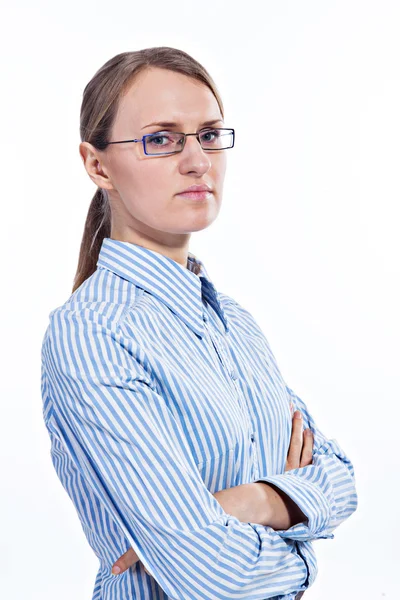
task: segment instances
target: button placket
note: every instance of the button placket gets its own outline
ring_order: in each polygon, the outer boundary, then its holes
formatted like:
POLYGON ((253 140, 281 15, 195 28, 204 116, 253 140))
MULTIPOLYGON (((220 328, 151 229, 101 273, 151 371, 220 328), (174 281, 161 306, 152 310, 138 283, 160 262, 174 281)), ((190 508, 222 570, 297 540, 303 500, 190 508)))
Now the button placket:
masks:
POLYGON ((228 369, 231 381, 234 387, 238 401, 246 418, 248 429, 249 434, 252 435, 252 425, 249 413, 247 404, 244 398, 243 399, 242 391, 238 382, 238 374, 228 354, 228 352, 225 346, 226 343, 224 338, 220 334, 221 344, 215 335, 210 329, 210 336, 212 337, 214 345, 218 348, 219 355, 223 356, 222 364, 228 369))
POLYGON ((205 327, 208 332, 216 352, 223 367, 229 371, 229 379, 235 390, 237 399, 247 422, 248 433, 251 441, 251 450, 253 461, 253 471, 255 480, 258 476, 258 465, 256 443, 247 403, 242 395, 242 391, 238 382, 238 373, 229 356, 228 351, 225 345, 227 343, 225 337, 220 331, 216 331, 221 335, 217 336, 213 329, 209 324, 210 318, 204 307, 203 318, 205 327))

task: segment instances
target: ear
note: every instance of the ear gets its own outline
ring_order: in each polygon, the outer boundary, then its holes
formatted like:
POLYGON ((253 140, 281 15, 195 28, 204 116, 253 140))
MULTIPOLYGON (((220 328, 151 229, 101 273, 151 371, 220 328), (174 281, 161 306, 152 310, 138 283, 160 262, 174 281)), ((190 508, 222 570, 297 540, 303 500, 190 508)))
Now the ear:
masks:
POLYGON ((89 176, 96 186, 107 189, 113 189, 113 185, 107 170, 102 152, 96 149, 93 145, 88 142, 81 142, 79 145, 79 152, 87 172, 89 176))

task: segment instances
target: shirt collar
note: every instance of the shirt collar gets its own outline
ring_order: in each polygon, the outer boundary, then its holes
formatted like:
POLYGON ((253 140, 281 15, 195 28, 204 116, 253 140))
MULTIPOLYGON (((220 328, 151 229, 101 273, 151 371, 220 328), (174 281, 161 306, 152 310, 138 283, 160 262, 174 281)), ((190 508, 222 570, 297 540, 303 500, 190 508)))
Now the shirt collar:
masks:
POLYGON ((203 298, 214 308, 220 318, 227 332, 229 331, 228 322, 217 291, 208 275, 204 265, 193 253, 188 253, 187 268, 180 264, 171 258, 149 249, 130 242, 122 241, 106 237, 102 243, 97 262, 97 266, 103 267, 128 280, 156 297, 166 305, 176 314, 197 334, 202 337, 204 332, 203 309, 203 298))

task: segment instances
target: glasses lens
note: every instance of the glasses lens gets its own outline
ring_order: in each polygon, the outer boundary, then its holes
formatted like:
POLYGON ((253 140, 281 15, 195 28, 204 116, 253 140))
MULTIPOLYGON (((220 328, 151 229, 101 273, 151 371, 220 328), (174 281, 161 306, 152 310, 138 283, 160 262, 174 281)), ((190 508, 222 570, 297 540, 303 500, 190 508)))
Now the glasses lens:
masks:
POLYGON ((184 141, 184 136, 179 133, 164 131, 166 132, 159 132, 145 136, 144 138, 145 144, 145 150, 147 154, 166 154, 180 152, 182 149, 184 141))
POLYGON ((233 131, 230 129, 209 129, 209 130, 201 132, 200 137, 201 145, 203 149, 207 150, 216 150, 230 148, 233 146, 233 131))

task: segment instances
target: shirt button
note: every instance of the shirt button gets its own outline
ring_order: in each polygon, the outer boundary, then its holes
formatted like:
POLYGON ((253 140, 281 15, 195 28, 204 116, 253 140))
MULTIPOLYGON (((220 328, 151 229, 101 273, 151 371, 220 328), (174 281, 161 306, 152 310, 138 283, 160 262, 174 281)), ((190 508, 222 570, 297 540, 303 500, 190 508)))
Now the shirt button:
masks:
POLYGON ((251 434, 251 441, 254 442, 255 438, 254 434, 251 434))
POLYGON ((236 370, 237 369, 232 369, 231 374, 231 378, 234 380, 238 379, 238 374, 236 370))

